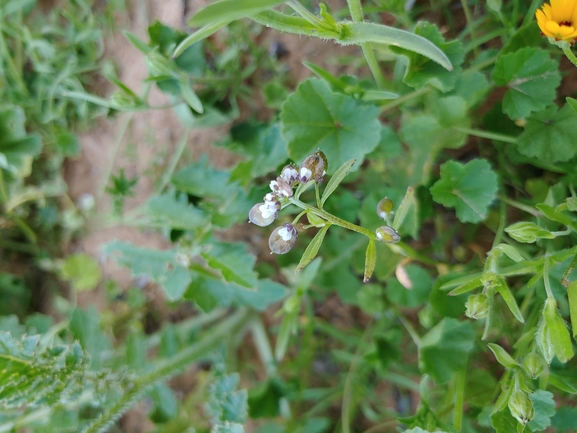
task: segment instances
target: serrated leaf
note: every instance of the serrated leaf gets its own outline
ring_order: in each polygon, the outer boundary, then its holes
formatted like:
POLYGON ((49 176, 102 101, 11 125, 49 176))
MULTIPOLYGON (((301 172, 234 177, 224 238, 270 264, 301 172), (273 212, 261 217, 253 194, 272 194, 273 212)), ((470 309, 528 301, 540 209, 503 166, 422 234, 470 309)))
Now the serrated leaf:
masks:
POLYGON ((553 394, 547 391, 539 389, 529 395, 535 412, 533 419, 528 424, 528 425, 532 432, 544 430, 551 425, 551 418, 555 415, 556 411, 555 408, 556 404, 553 398, 553 394))
POLYGON ((517 141, 517 148, 521 154, 530 157, 536 158, 545 163, 552 163, 566 161, 570 160, 577 152, 577 129, 574 127, 577 122, 577 113, 568 103, 558 111, 556 106, 549 107, 538 113, 536 113, 529 118, 523 132, 519 137, 517 141))
POLYGON ((377 254, 375 242, 373 239, 370 239, 367 247, 365 259, 365 266, 363 282, 368 282, 372 275, 375 268, 377 258, 377 254))
POLYGON ((148 276, 162 286, 169 300, 176 300, 181 298, 192 279, 191 272, 180 263, 177 258, 177 252, 173 250, 164 251, 145 248, 139 248, 132 244, 116 241, 105 245, 103 249, 105 254, 113 257, 117 262, 130 269, 134 276, 148 276))
POLYGON ((327 231, 330 228, 331 224, 327 224, 322 227, 308 245, 295 270, 295 273, 300 271, 306 267, 316 256, 322 244, 327 231))
POLYGON ((284 3, 287 0, 244 0, 240 2, 237 0, 220 0, 206 6, 199 11, 189 20, 188 25, 192 27, 196 27, 216 22, 231 21, 250 16, 258 13, 262 11, 284 3))
POLYGON ((507 86, 508 90, 503 99, 503 112, 513 119, 525 118, 533 112, 540 111, 553 102, 556 96, 556 90, 561 80, 557 62, 551 59, 548 51, 538 48, 526 47, 509 54, 502 55, 495 65, 492 76, 497 86, 507 86))
POLYGON ((441 33, 435 25, 425 22, 419 22, 415 28, 415 34, 425 38, 430 41, 446 55, 453 67, 452 70, 448 70, 439 64, 431 61, 426 57, 416 52, 410 52, 405 49, 400 49, 393 46, 392 51, 406 55, 409 59, 409 64, 406 70, 403 80, 404 83, 416 89, 420 89, 427 85, 430 85, 443 92, 447 92, 453 89, 458 78, 461 74, 461 65, 464 59, 464 50, 461 42, 455 40, 448 42, 445 41, 441 33))
POLYGON ((509 433, 516 432, 518 424, 517 420, 512 416, 510 411, 508 407, 503 408, 505 409, 495 412, 491 416, 491 426, 495 429, 496 433, 509 433))
POLYGON ((518 366, 518 364, 501 346, 492 343, 488 343, 488 346, 495 356, 498 362, 503 366, 510 369, 518 366))
POLYGON ((284 105, 281 114, 283 136, 287 142, 290 156, 296 160, 301 160, 320 148, 326 155, 330 162, 329 173, 333 172, 330 167, 339 167, 352 158, 357 160, 356 169, 362 162, 366 154, 375 149, 379 142, 380 136, 380 123, 378 119, 379 111, 375 106, 364 104, 348 96, 332 92, 326 83, 319 79, 313 78, 301 83, 294 94, 290 96, 284 105))
POLYGON ((524 323, 524 319, 515 299, 504 278, 500 276, 497 276, 494 281, 494 287, 504 300, 510 310, 519 322, 524 323))
POLYGON ((488 162, 482 159, 475 159, 464 165, 455 161, 449 161, 441 166, 441 179, 434 184, 430 190, 435 201, 447 207, 454 207, 460 221, 476 223, 485 220, 489 205, 495 200, 498 187, 497 176, 492 170, 488 162))
POLYGON ((468 357, 474 348, 475 332, 470 322, 459 322, 458 320, 450 318, 444 318, 440 323, 433 328, 422 338, 419 350, 419 366, 422 372, 430 374, 432 378, 441 383, 446 383, 454 377, 454 373, 461 370, 467 363, 468 357))
POLYGON ((355 159, 351 159, 339 167, 335 172, 327 184, 323 192, 321 199, 321 206, 325 203, 329 196, 331 195, 344 179, 356 161, 355 159))
POLYGON ((255 256, 249 253, 245 244, 238 243, 236 244, 221 243, 213 245, 211 249, 201 254, 205 259, 210 267, 220 271, 225 281, 237 284, 246 288, 253 289, 256 287, 258 278, 256 273, 253 269, 256 260, 255 256))
POLYGON ((195 230, 206 226, 209 222, 208 216, 201 210, 187 203, 186 197, 183 196, 178 199, 168 195, 163 195, 151 198, 148 203, 146 208, 147 212, 154 221, 172 228, 187 230, 195 230))
POLYGON ((16 338, 6 332, 0 332, 0 370, 2 374, 0 382, 0 406, 6 409, 11 408, 19 409, 53 407, 59 404, 69 404, 75 401, 85 388, 87 379, 85 375, 88 371, 88 364, 86 356, 81 349, 78 343, 67 346, 56 346, 48 347, 41 344, 39 335, 16 338))

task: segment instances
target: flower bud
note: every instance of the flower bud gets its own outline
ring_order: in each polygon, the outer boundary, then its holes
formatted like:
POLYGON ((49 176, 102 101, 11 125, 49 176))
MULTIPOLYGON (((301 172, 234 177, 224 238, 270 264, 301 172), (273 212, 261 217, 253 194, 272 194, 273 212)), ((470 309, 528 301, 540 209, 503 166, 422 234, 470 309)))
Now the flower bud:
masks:
POLYGON ((540 356, 532 352, 527 355, 523 361, 523 367, 529 376, 534 379, 540 376, 544 369, 544 365, 542 360, 540 356))
POLYGON ((273 192, 278 195, 282 197, 292 197, 293 193, 292 187, 282 178, 280 176, 275 180, 270 182, 270 187, 273 192))
POLYGON ((290 164, 283 167, 280 176, 288 185, 292 187, 298 180, 299 174, 297 166, 293 164, 290 164))
POLYGON ((379 202, 377 206, 377 211, 376 209, 377 214, 380 218, 385 220, 385 221, 389 219, 393 213, 394 205, 393 201, 387 197, 386 197, 379 201, 379 202))
POLYGON ((376 229, 376 235, 377 239, 386 243, 396 243, 402 239, 394 228, 387 226, 382 226, 376 229))
POLYGON ((489 300, 487 295, 482 293, 480 294, 475 294, 469 296, 466 302, 466 310, 465 314, 469 317, 473 319, 481 319, 486 317, 488 313, 489 309, 489 300))
POLYGON ((323 177, 326 173, 327 163, 326 157, 323 152, 319 150, 305 159, 302 164, 299 171, 299 180, 301 183, 305 183, 312 179, 318 182, 322 182, 323 177))
POLYGON ((153 51, 146 55, 145 61, 149 72, 151 76, 172 76, 174 71, 173 66, 170 61, 161 54, 157 52, 153 51))
POLYGON ((283 225, 274 229, 270 236, 269 241, 269 246, 272 253, 279 254, 286 254, 294 245, 298 236, 298 231, 292 224, 288 223, 284 223, 283 225))
POLYGON ((253 206, 249 212, 249 221, 252 223, 261 227, 265 227, 271 224, 276 218, 281 207, 280 202, 276 201, 267 201, 264 203, 259 203, 253 206))
POLYGON ((516 389, 512 393, 508 402, 508 406, 512 414, 521 424, 526 425, 534 416, 534 409, 531 401, 527 393, 520 389, 516 389))

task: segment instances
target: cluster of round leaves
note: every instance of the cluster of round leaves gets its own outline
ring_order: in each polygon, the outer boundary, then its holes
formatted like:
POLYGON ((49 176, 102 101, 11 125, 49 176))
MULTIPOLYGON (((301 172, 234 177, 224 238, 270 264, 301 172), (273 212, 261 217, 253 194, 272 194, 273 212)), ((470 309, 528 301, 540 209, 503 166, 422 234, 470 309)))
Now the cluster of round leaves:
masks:
MULTIPOLYGON (((270 182, 271 192, 266 194, 263 202, 255 204, 249 212, 249 221, 261 227, 269 226, 277 217, 279 211, 290 203, 290 199, 293 195, 295 187, 311 182, 322 183, 328 165, 325 154, 319 150, 304 160, 300 167, 293 164, 286 165, 276 179, 270 182)), ((292 223, 285 223, 273 230, 269 239, 269 246, 272 253, 279 254, 285 254, 295 245, 298 234, 297 228, 292 223)))

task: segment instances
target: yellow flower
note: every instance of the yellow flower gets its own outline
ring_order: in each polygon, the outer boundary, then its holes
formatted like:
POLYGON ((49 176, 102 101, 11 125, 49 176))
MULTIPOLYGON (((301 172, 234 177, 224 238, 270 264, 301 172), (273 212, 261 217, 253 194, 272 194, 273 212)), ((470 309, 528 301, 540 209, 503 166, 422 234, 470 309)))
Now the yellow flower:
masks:
POLYGON ((539 27, 544 35, 559 40, 564 40, 572 43, 577 37, 577 0, 550 0, 550 4, 544 4, 541 9, 536 11, 536 17, 539 27))

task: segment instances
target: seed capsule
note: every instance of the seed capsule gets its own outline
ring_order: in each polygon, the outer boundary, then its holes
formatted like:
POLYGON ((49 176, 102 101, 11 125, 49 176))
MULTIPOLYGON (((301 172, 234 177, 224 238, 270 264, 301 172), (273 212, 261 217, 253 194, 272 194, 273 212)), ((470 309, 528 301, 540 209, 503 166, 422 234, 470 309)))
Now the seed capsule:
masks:
POLYGON ((516 389, 512 394, 508 402, 508 406, 512 414, 521 424, 526 425, 534 416, 534 410, 533 405, 527 393, 520 389, 516 389))
POLYGON ((537 354, 532 352, 527 355, 523 361, 523 367, 529 376, 534 379, 540 376, 544 370, 544 366, 542 358, 537 354))
POLYGON ((382 226, 376 229, 376 235, 377 239, 386 243, 396 243, 402 239, 394 228, 387 226, 382 226))
POLYGON ((296 242, 298 235, 298 231, 292 224, 288 223, 284 223, 283 225, 274 229, 270 236, 269 241, 269 246, 272 253, 279 254, 285 254, 290 251, 296 242))
POLYGON ((249 212, 249 221, 252 223, 261 227, 265 227, 271 224, 276 218, 281 207, 280 202, 276 201, 268 201, 264 203, 259 203, 254 205, 249 212))
POLYGON ((305 159, 302 164, 299 171, 299 180, 301 183, 305 183, 312 179, 318 182, 322 182, 323 178, 326 173, 326 169, 328 166, 327 162, 326 157, 323 152, 319 150, 305 159))
POLYGON ((380 218, 385 220, 385 221, 389 219, 393 213, 394 205, 393 201, 387 197, 386 197, 379 201, 379 202, 376 210, 377 214, 380 218))

